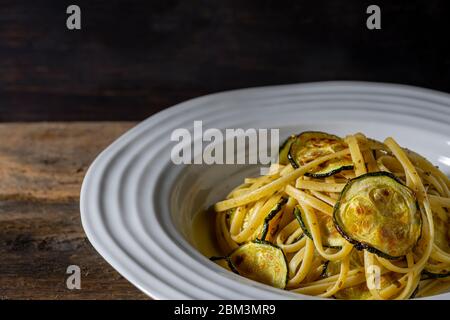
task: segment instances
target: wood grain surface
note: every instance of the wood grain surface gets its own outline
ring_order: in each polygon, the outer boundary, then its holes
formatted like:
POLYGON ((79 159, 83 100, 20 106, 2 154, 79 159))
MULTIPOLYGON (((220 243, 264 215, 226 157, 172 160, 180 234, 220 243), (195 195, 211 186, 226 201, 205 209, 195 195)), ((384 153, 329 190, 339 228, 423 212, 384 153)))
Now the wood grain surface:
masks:
POLYGON ((0 0, 0 121, 119 120, 142 120, 153 113, 190 98, 219 91, 256 86, 328 80, 358 80, 392 82, 416 85, 450 92, 450 42, 447 38, 450 30, 450 2, 446 0, 375 1, 381 8, 382 30, 368 30, 366 26, 366 10, 374 1, 364 0, 234 0, 220 1, 146 0, 38 0, 0 0), (66 28, 66 7, 74 2, 81 7, 82 30, 72 32, 66 28))
POLYGON ((0 124, 0 299, 144 299, 144 295, 130 284, 102 259, 89 243, 81 225, 79 207, 79 193, 83 177, 88 167, 99 152, 134 124, 129 122, 93 122, 91 123, 46 123, 22 124, 18 123, 0 124), (82 269, 81 290, 69 290, 66 286, 66 270, 69 265, 77 265, 82 269))
POLYGON ((145 297, 109 266, 90 245, 81 227, 78 202, 81 181, 90 163, 103 148, 135 123, 97 121, 137 121, 187 99, 215 92, 246 87, 329 80, 356 80, 404 83, 450 92, 450 43, 447 39, 450 28, 450 2, 444 0, 376 1, 381 8, 382 29, 373 31, 366 28, 366 9, 374 1, 362 0, 335 1, 331 0, 232 0, 228 1, 136 0, 59 0, 0 0, 0 299, 140 299, 145 297), (66 28, 66 7, 74 3, 80 6, 82 14, 82 30, 72 32, 66 28), (73 263, 82 268, 82 289, 71 291, 66 288, 66 267, 73 263), (91 123, 33 123, 36 121, 96 121, 91 123))

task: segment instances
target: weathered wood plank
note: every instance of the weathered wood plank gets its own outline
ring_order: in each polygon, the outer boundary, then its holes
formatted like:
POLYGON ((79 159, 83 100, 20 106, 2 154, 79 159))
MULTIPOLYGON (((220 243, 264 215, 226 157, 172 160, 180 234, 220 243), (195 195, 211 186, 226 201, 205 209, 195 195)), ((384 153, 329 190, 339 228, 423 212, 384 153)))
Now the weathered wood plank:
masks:
POLYGON ((444 41, 450 27, 446 0, 376 1, 382 12, 382 30, 369 30, 366 26, 366 9, 371 2, 358 0, 334 1, 310 1, 240 0, 220 1, 76 0, 82 11, 82 30, 69 32, 66 27, 66 7, 73 2, 48 0, 33 1, 17 0, 2 0, 0 26, 0 121, 79 120, 141 120, 162 109, 196 96, 230 89, 288 83, 330 80, 363 80, 412 84, 450 92, 450 76, 449 41, 444 41))
POLYGON ((79 192, 82 180, 89 165, 98 153, 134 123, 56 123, 0 124, 0 299, 141 299, 146 297, 130 284, 102 259, 89 243, 82 229, 79 211, 79 192), (67 267, 73 264, 80 266, 82 271, 81 290, 70 290, 66 288, 67 267))

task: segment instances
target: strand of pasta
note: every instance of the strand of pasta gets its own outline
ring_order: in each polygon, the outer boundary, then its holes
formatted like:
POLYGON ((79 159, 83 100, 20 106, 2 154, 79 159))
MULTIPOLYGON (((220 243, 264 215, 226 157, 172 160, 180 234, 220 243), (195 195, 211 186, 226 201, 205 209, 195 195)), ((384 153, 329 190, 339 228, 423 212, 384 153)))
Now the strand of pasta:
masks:
POLYGON ((309 283, 314 281, 318 279, 323 275, 324 269, 324 263, 323 258, 315 254, 309 271, 306 277, 302 282, 305 283, 309 283))
POLYGON ((424 169, 424 170, 432 173, 432 174, 441 178, 448 188, 450 188, 450 179, 441 171, 432 164, 426 159, 420 155, 410 150, 406 150, 407 156, 415 165, 420 167, 424 169))
POLYGON ((340 172, 340 176, 341 175, 347 180, 349 180, 355 178, 356 176, 353 170, 348 170, 340 172))
MULTIPOLYGON (((407 275, 404 275, 404 276, 395 282, 384 288, 380 290, 380 295, 382 295, 385 299, 389 299, 397 294, 405 286, 407 279, 407 275)), ((371 300, 375 297, 373 297, 368 300, 371 300)))
POLYGON ((430 204, 433 211, 433 214, 435 214, 435 217, 441 220, 445 223, 447 223, 449 218, 448 212, 442 207, 439 205, 437 205, 430 201, 430 204))
POLYGON ((286 167, 286 165, 283 165, 279 163, 272 163, 267 174, 265 175, 269 175, 277 173, 280 174, 286 167))
POLYGON ((231 220, 230 227, 230 233, 231 235, 235 235, 239 233, 246 215, 250 214, 246 206, 240 206, 242 207, 237 207, 235 212, 231 220))
MULTIPOLYGON (((420 280, 420 274, 415 274, 412 267, 414 263, 413 259, 412 254, 407 255, 408 264, 411 270, 410 272, 406 274, 394 284, 392 284, 378 292, 377 291, 378 295, 384 299, 389 299, 394 295, 398 294, 396 298, 397 300, 409 298, 417 286, 420 280), (397 293, 401 290, 404 290, 400 293, 397 293)), ((372 296, 372 299, 376 297, 372 296)))
POLYGON ((265 196, 267 196, 282 188, 283 187, 300 176, 324 162, 333 159, 341 157, 349 153, 349 149, 344 149, 344 150, 331 154, 318 158, 303 166, 277 179, 272 182, 246 194, 242 196, 235 198, 229 199, 216 203, 214 206, 215 211, 224 211, 232 208, 250 203, 256 201, 265 196))
MULTIPOLYGON (((313 285, 324 284, 328 287, 333 283, 337 281, 339 274, 334 274, 336 275, 329 276, 325 278, 306 284, 302 284, 301 287, 308 287, 313 285)), ((348 276, 362 275, 364 276, 364 267, 357 267, 355 268, 350 270, 348 274, 348 276)))
POLYGON ((434 188, 440 195, 444 194, 444 188, 445 184, 441 184, 437 177, 434 176, 430 173, 425 172, 422 168, 418 167, 415 167, 421 178, 421 179, 425 181, 427 185, 434 188))
POLYGON ((336 183, 336 179, 335 179, 334 175, 326 177, 324 179, 326 183, 330 183, 331 184, 336 183))
POLYGON ((376 160, 378 165, 382 170, 383 171, 391 172, 395 172, 400 174, 404 174, 404 169, 400 163, 397 159, 390 155, 383 155, 376 160))
MULTIPOLYGON (((316 281, 303 285, 299 288, 293 289, 291 291, 303 294, 309 294, 318 295, 322 293, 328 289, 332 283, 336 283, 339 276, 339 274, 328 278, 333 278, 328 281, 324 281, 320 280, 316 281)), ((350 287, 363 283, 365 279, 364 273, 361 268, 358 269, 354 269, 349 271, 347 275, 347 278, 340 290, 350 287)))
POLYGON ((309 271, 311 267, 311 265, 314 255, 314 244, 309 238, 306 240, 306 244, 303 258, 302 263, 299 268, 298 271, 293 278, 289 279, 288 283, 287 284, 288 287, 294 287, 298 285, 305 278, 309 271))
POLYGON ((244 183, 240 186, 246 186, 239 188, 239 187, 235 189, 228 195, 227 199, 230 199, 238 197, 244 196, 249 193, 274 180, 271 176, 260 176, 262 177, 252 178, 248 178, 244 179, 244 183))
POLYGON ((323 297, 329 297, 333 295, 339 291, 344 285, 346 281, 348 274, 350 264, 350 260, 348 254, 342 261, 340 266, 340 270, 339 277, 333 286, 332 286, 324 293, 319 296, 323 297))
MULTIPOLYGON (((423 269, 429 258, 433 249, 433 241, 430 234, 431 228, 428 221, 427 214, 424 212, 425 210, 422 204, 419 204, 419 208, 422 216, 422 224, 423 222, 422 231, 422 236, 426 242, 426 246, 425 250, 422 254, 421 258, 416 263, 414 267, 414 268, 417 273, 423 269)), ((434 228, 433 231, 434 233, 434 228)))
POLYGON ((300 228, 298 228, 295 232, 290 235, 286 241, 286 244, 290 244, 292 243, 301 236, 304 235, 303 230, 300 228))
POLYGON ((443 262, 441 262, 437 264, 430 264, 430 263, 425 266, 425 269, 428 271, 436 273, 440 273, 442 269, 448 269, 450 266, 450 264, 443 262))
POLYGON ((366 163, 367 161, 367 166, 368 172, 375 172, 380 171, 377 163, 374 157, 373 152, 369 150, 365 150, 364 152, 363 150, 363 157, 365 161, 366 163))
POLYGON ((334 199, 329 196, 325 195, 322 193, 312 190, 311 193, 313 195, 317 198, 328 204, 333 207, 336 203, 338 201, 334 199))
MULTIPOLYGON (((342 190, 341 188, 341 191, 337 192, 328 192, 325 198, 332 199, 332 204, 330 205, 334 206, 335 203, 339 197, 340 193, 342 190)), ((325 182, 331 184, 336 184, 337 182, 334 176, 330 176, 325 178, 325 182)), ((318 193, 320 194, 322 193, 312 190, 309 191, 314 195, 314 193, 318 193)), ((343 181, 342 183, 344 187, 347 182, 348 181, 343 181)), ((330 204, 328 201, 323 201, 330 204)))
POLYGON ((228 199, 236 197, 239 197, 249 193, 252 190, 249 188, 243 188, 236 190, 231 193, 227 198, 228 199))
POLYGON ((264 176, 262 176, 255 178, 246 178, 244 179, 244 183, 239 187, 235 189, 228 195, 227 199, 229 199, 244 196, 250 192, 255 190, 263 186, 280 177, 280 173, 276 171, 276 173, 269 174, 264 176), (248 186, 246 187, 240 187, 242 186, 248 186))
MULTIPOLYGON (((403 290, 395 299, 397 300, 401 300, 409 298, 417 285, 420 279, 415 273, 414 271, 411 271, 407 273, 407 278, 406 285, 403 290), (415 282, 415 287, 414 285, 415 282)), ((406 255, 408 266, 411 269, 414 264, 414 260, 413 255, 410 253, 406 255)))
POLYGON ((328 192, 341 192, 342 190, 345 186, 345 184, 341 183, 332 183, 312 181, 310 179, 309 181, 305 180, 297 179, 295 187, 301 189, 305 189, 317 191, 328 192))
POLYGON ((263 178, 262 179, 252 184, 249 188, 249 192, 254 191, 263 186, 273 181, 274 179, 273 177, 269 176, 264 176, 259 178, 263 178))
POLYGON ((425 280, 421 280, 419 283, 419 287, 418 291, 416 295, 416 297, 422 297, 424 292, 425 291, 428 289, 426 288, 436 282, 436 279, 427 279, 425 280))
POLYGON ((294 220, 281 230, 276 236, 276 242, 279 247, 286 253, 296 252, 305 246, 306 241, 306 237, 303 237, 292 243, 287 243, 286 238, 288 239, 298 231, 302 234, 303 232, 299 226, 298 222, 295 218, 294 220), (290 236, 286 236, 286 234, 290 234, 290 236))
POLYGON ((431 254, 431 256, 432 258, 441 262, 450 263, 450 254, 446 253, 435 244, 433 244, 433 250, 431 254))
POLYGON ((428 289, 426 295, 435 295, 448 291, 448 290, 450 287, 450 281, 438 280, 436 282, 435 280, 435 285, 428 289))
POLYGON ((441 177, 436 177, 435 175, 435 177, 439 182, 442 187, 443 191, 443 194, 442 195, 448 198, 449 196, 450 198, 450 187, 447 186, 441 177))
POLYGON ((245 178, 244 180, 244 184, 252 184, 252 186, 253 190, 265 184, 269 181, 273 180, 279 177, 279 175, 277 172, 276 174, 266 175, 254 178, 245 178))
POLYGON ((275 237, 277 239, 277 243, 284 243, 289 236, 291 234, 296 230, 300 228, 300 226, 297 220, 295 218, 292 220, 285 226, 281 229, 279 231, 275 237))
POLYGON ((355 176, 359 176, 368 172, 367 171, 363 157, 361 151, 359 147, 358 142, 355 136, 350 135, 345 138, 345 140, 347 143, 350 150, 350 152, 354 166, 355 176))
POLYGON ((239 245, 232 239, 230 234, 226 219, 227 218, 226 215, 221 215, 223 216, 220 220, 221 229, 225 240, 230 248, 233 250, 237 248, 238 248, 239 245))
POLYGON ((295 242, 291 244, 286 245, 284 244, 279 245, 280 248, 286 253, 290 253, 295 252, 299 250, 305 246, 307 237, 302 237, 302 238, 295 242))
POLYGON ((351 244, 346 242, 342 248, 337 253, 331 254, 326 253, 323 248, 322 241, 318 224, 315 214, 311 212, 310 208, 306 203, 299 202, 300 205, 305 214, 307 222, 310 227, 311 231, 311 235, 313 239, 316 249, 322 257, 328 260, 333 261, 339 260, 344 258, 350 253, 353 248, 351 244))
POLYGON ((363 134, 359 132, 355 134, 354 135, 358 141, 358 143, 362 143, 363 148, 372 150, 377 151, 382 151, 386 152, 390 150, 381 142, 374 139, 368 138, 363 134))
POLYGON ((400 273, 407 273, 412 271, 413 269, 414 268, 406 267, 400 267, 395 265, 391 262, 390 261, 378 256, 376 256, 377 261, 384 267, 389 270, 393 272, 400 273))
POLYGON ((299 203, 302 202, 330 216, 334 215, 333 214, 333 207, 322 201, 302 191, 297 189, 291 185, 287 185, 285 189, 285 192, 290 196, 296 199, 299 203))
POLYGON ((229 253, 238 247, 237 244, 232 241, 229 237, 228 229, 227 228, 223 228, 224 224, 226 227, 226 215, 222 214, 217 214, 216 217, 216 234, 218 238, 218 241, 221 251, 227 254, 229 253))
POLYGON ((289 278, 293 278, 295 275, 299 266, 303 260, 305 253, 306 247, 305 247, 301 249, 293 255, 288 264, 289 276, 289 278))
POLYGON ((376 256, 377 261, 384 267, 389 270, 393 272, 400 273, 407 273, 413 270, 412 268, 408 267, 400 267, 395 265, 391 262, 390 261, 378 256, 376 256))
POLYGON ((281 198, 281 194, 276 194, 268 199, 262 207, 250 217, 250 220, 247 225, 240 233, 236 235, 232 235, 233 241, 240 243, 245 241, 262 225, 265 218, 273 208, 277 204, 281 198))
POLYGON ((438 196, 432 195, 428 195, 429 200, 432 205, 439 205, 443 207, 450 208, 450 198, 446 198, 438 196))
POLYGON ((240 185, 231 190, 227 196, 226 195, 226 199, 228 199, 234 197, 235 193, 236 194, 244 192, 241 190, 248 191, 249 189, 249 184, 246 184, 244 183, 240 185))
POLYGON ((280 172, 280 176, 284 176, 290 174, 293 170, 294 172, 294 168, 290 165, 286 166, 284 167, 286 168, 282 168, 284 169, 280 172))
MULTIPOLYGON (((366 281, 366 285, 369 290, 369 291, 373 297, 374 298, 378 300, 384 300, 384 297, 379 293, 378 288, 375 288, 375 284, 371 283, 370 280, 372 279, 377 282, 377 279, 374 279, 372 274, 371 276, 371 267, 376 266, 374 262, 373 256, 374 255, 369 252, 370 251, 364 250, 364 266, 366 281)), ((378 280, 381 281, 379 278, 378 280)))
POLYGON ((279 223, 279 230, 283 229, 284 227, 292 221, 292 219, 295 219, 294 214, 293 215, 294 208, 297 203, 297 201, 291 197, 288 197, 288 200, 284 206, 283 211, 283 213, 279 223))
MULTIPOLYGON (((230 231, 232 238, 238 235, 242 230, 244 222, 246 216, 252 217, 254 215, 261 209, 265 202, 265 198, 253 204, 255 205, 246 211, 247 211, 244 215, 244 212, 235 213, 235 214, 232 220, 230 231)), ((243 206, 239 207, 237 208, 243 208, 241 207, 243 206)), ((217 213, 220 214, 222 213, 217 213)))

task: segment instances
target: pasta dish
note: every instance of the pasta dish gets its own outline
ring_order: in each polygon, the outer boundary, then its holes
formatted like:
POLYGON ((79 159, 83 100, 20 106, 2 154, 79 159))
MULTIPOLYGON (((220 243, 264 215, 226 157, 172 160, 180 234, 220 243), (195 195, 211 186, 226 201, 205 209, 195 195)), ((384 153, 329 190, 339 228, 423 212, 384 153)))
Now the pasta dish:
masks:
POLYGON ((380 143, 359 133, 342 138, 327 133, 310 131, 290 136, 280 148, 278 163, 272 164, 267 174, 256 178, 250 177, 230 192, 226 198, 214 205, 215 223, 214 233, 222 255, 211 257, 216 263, 244 277, 281 289, 303 294, 339 299, 405 299, 428 296, 446 292, 450 287, 450 180, 446 175, 419 154, 402 147, 391 137, 380 143))

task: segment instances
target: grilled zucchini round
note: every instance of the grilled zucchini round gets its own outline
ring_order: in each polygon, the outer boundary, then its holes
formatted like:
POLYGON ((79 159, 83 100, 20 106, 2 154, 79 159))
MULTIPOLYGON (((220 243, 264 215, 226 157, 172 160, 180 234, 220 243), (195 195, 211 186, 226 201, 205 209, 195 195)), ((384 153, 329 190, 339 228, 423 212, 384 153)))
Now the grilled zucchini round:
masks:
MULTIPOLYGON (((297 168, 310 162, 319 157, 331 154, 342 150, 346 148, 346 146, 342 139, 334 135, 321 132, 308 131, 295 136, 294 140, 290 142, 290 147, 288 155, 288 159, 293 167, 297 168)), ((322 164, 317 168, 310 172, 305 173, 306 176, 317 178, 321 178, 331 176, 344 170, 348 170, 353 168, 353 163, 350 156, 339 159, 335 159, 327 161, 322 164)))
POLYGON ((422 221, 414 193, 393 175, 386 172, 375 172, 366 174, 353 179, 348 182, 341 193, 340 197, 334 208, 333 218, 336 228, 342 236, 355 245, 356 249, 366 249, 385 258, 394 259, 405 256, 416 244, 421 235, 422 221))
POLYGON ((230 269, 243 276, 259 282, 273 286, 277 288, 284 289, 286 285, 288 277, 288 267, 285 255, 280 248, 268 242, 260 240, 254 240, 256 241, 249 242, 241 246, 231 253, 228 258, 230 265, 230 269))

